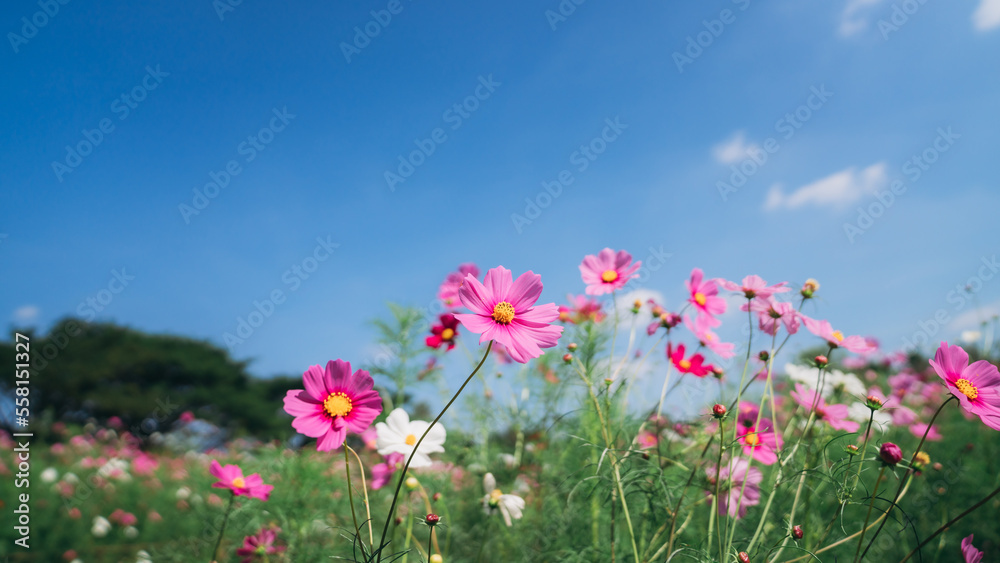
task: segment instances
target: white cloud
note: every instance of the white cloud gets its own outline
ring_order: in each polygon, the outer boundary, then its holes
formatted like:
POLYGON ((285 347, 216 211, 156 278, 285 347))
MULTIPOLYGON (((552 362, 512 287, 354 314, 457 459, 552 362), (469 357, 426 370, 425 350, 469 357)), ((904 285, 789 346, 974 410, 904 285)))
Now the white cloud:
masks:
POLYGON ((994 315, 1000 315, 1000 302, 996 302, 973 309, 964 312, 956 316, 949 324, 949 328, 954 331, 980 329, 982 321, 990 321, 994 315))
POLYGON ((745 131, 736 131, 729 139, 712 147, 712 154, 716 161, 722 164, 730 165, 738 163, 750 157, 750 151, 756 152, 761 150, 757 144, 753 143, 748 143, 745 138, 745 131))
POLYGON ((39 308, 33 305, 24 305, 15 310, 13 314, 13 317, 16 322, 21 325, 29 325, 34 324, 37 320, 40 312, 39 308))
POLYGON ((979 5, 973 16, 973 21, 976 29, 982 31, 986 31, 1000 26, 1000 0, 981 0, 979 5))
POLYGON ((869 19, 865 14, 869 8, 882 2, 882 0, 849 0, 841 16, 839 31, 842 36, 850 36, 862 31, 868 27, 870 23, 869 19))
POLYGON ((789 194, 785 194, 781 186, 776 184, 770 188, 765 204, 765 209, 772 210, 781 208, 794 209, 805 205, 826 206, 841 208, 858 200, 864 196, 884 187, 889 183, 885 162, 879 162, 861 170, 851 167, 801 187, 789 194))

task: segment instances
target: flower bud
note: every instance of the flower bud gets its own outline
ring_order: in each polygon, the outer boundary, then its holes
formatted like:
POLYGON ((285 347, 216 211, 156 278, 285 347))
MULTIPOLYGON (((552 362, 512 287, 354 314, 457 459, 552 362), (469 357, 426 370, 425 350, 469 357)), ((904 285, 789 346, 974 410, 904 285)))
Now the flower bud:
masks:
POLYGON ((395 526, 396 525, 400 525, 403 521, 402 517, 398 516, 394 519, 395 526))
POLYGON ((803 297, 807 299, 812 297, 815 292, 819 289, 820 285, 818 281, 811 278, 806 280, 800 292, 803 297))
POLYGON ((882 461, 891 466, 894 466, 902 460, 903 455, 901 449, 895 444, 890 442, 882 443, 879 453, 882 461))
POLYGON ((795 525, 792 530, 792 535, 794 539, 799 540, 803 538, 804 534, 803 530, 802 530, 801 526, 797 525, 795 525))
POLYGON ((817 367, 825 367, 829 362, 828 358, 824 355, 817 355, 814 359, 817 367))
POLYGON ((770 356, 769 352, 766 350, 762 350, 758 355, 759 360, 763 362, 767 362, 769 360, 770 356))
POLYGON ((917 453, 913 462, 913 467, 915 471, 922 471, 930 464, 931 460, 930 456, 925 452, 921 451, 917 453))
POLYGON ((443 563, 443 559, 441 555, 439 554, 432 554, 429 559, 429 563, 443 563))
POLYGON ((572 363, 573 359, 573 355, 569 353, 567 353, 563 356, 562 360, 563 358, 564 363, 568 364, 572 363))
POLYGON ((631 310, 634 314, 637 314, 641 310, 642 304, 641 300, 637 299, 633 302, 633 306, 631 310))
POLYGON ((716 379, 722 379, 724 375, 724 370, 719 367, 713 365, 711 368, 713 375, 716 379))
POLYGON ((419 482, 416 478, 411 476, 406 479, 405 482, 406 487, 411 490, 414 490, 419 487, 419 482))
POLYGON ((881 409, 884 403, 882 399, 874 395, 869 395, 866 400, 866 406, 873 411, 876 411, 881 409))
POLYGON ((861 454, 859 449, 856 445, 850 444, 844 447, 846 453, 851 456, 855 456, 861 454))
POLYGON ((430 513, 432 514, 427 514, 425 518, 425 522, 428 526, 433 527, 437 525, 440 521, 440 517, 436 514, 430 513))
POLYGON ((739 552, 738 557, 738 559, 739 563, 749 563, 750 561, 749 555, 745 552, 739 552))
POLYGON ((720 404, 715 404, 712 409, 713 417, 717 419, 721 419, 725 417, 727 410, 725 406, 720 404))
POLYGON ((436 502, 440 500, 442 496, 443 495, 439 492, 435 492, 432 497, 432 500, 436 502))
POLYGON ((571 352, 576 350, 578 346, 575 342, 570 342, 567 347, 571 352))
POLYGON ((935 462, 932 467, 933 467, 933 469, 937 471, 941 471, 943 469, 943 465, 939 462, 935 462))

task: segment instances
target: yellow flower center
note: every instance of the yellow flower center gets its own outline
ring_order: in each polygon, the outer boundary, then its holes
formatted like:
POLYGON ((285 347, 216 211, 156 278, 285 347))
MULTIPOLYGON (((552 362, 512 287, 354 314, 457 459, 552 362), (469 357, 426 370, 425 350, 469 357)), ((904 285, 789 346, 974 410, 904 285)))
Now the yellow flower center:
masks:
POLYGON ((619 276, 615 270, 605 270, 601 276, 602 280, 607 283, 611 283, 617 280, 619 276))
POLYGON ((745 436, 745 443, 750 446, 753 447, 757 446, 760 442, 759 436, 755 433, 750 433, 745 436))
POLYGON ((324 411, 331 417, 344 416, 348 415, 353 410, 353 404, 351 399, 343 392, 331 393, 325 400, 323 404, 324 411))
POLYGON ((244 488, 245 486, 245 482, 244 478, 240 477, 236 477, 238 478, 233 479, 232 484, 234 487, 239 488, 244 488))
POLYGON ((839 342, 843 342, 844 338, 842 331, 838 330, 832 332, 832 336, 839 342))
POLYGON ((444 340, 450 340, 454 337, 455 333, 454 329, 449 328, 445 328, 442 332, 440 337, 444 340))
POLYGON ((416 436, 413 434, 408 434, 405 438, 405 444, 409 446, 413 446, 416 442, 416 436))
POLYGON ((691 361, 687 359, 683 359, 677 363, 679 364, 679 365, 682 369, 687 370, 691 368, 691 361))
POLYGON ((969 399, 972 400, 976 399, 978 396, 978 389, 971 382, 963 378, 956 381, 954 385, 969 399))
POLYGON ((492 315, 493 320, 498 323, 505 325, 510 323, 515 318, 515 311, 512 305, 504 300, 495 305, 492 315))
POLYGON ((700 306, 705 306, 707 300, 706 296, 702 293, 699 292, 695 293, 694 298, 695 302, 700 306))
POLYGON ((502 495, 501 489, 493 489, 489 494, 489 505, 496 507, 499 503, 500 498, 502 495))

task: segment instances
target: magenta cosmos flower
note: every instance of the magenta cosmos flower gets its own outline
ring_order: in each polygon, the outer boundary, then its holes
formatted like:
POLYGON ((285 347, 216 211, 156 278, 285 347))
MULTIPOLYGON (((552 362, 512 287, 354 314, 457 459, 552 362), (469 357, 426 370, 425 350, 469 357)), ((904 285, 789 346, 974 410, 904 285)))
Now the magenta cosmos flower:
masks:
POLYGON ((760 463, 764 465, 771 465, 778 461, 777 451, 781 449, 783 442, 782 438, 775 432, 770 422, 766 419, 761 419, 759 426, 754 426, 756 419, 750 420, 741 416, 742 425, 739 431, 738 442, 742 445, 744 453, 751 456, 760 463))
POLYGON ((210 467, 210 474, 219 480, 211 486, 217 488, 229 488, 235 496, 246 496, 267 501, 274 485, 264 484, 260 475, 256 473, 245 477, 240 467, 232 465, 221 466, 218 461, 213 460, 210 467))
POLYGON ((457 336, 458 321, 452 313, 446 313, 439 316, 439 324, 433 325, 431 330, 432 334, 426 338, 425 342, 428 347, 438 349, 442 346, 446 346, 448 351, 452 350, 455 346, 455 339, 457 336))
POLYGON ((712 366, 704 364, 704 357, 700 354, 696 353, 685 359, 685 348, 684 344, 679 344, 675 350, 671 344, 667 345, 667 356, 671 361, 677 370, 683 373, 690 373, 698 377, 703 377, 712 371, 712 366))
POLYGON ((289 390, 284 399, 284 410, 295 418, 291 424, 297 431, 309 437, 318 438, 317 451, 329 451, 339 448, 345 441, 347 432, 360 433, 367 429, 382 410, 382 399, 373 388, 374 382, 368 372, 360 369, 352 373, 350 363, 339 360, 328 362, 325 370, 317 365, 311 367, 303 374, 304 390, 289 390))
POLYGON ((522 363, 540 356, 543 348, 555 347, 564 327, 551 325, 559 316, 557 306, 553 303, 535 306, 543 287, 540 276, 530 271, 513 280, 511 271, 501 266, 488 270, 483 284, 469 274, 459 291, 461 301, 472 313, 455 315, 463 326, 471 332, 481 334, 480 344, 491 339, 503 345, 513 360, 522 363))
POLYGON ((974 535, 970 535, 962 540, 961 544, 961 548, 965 563, 980 563, 984 557, 984 552, 977 550, 972 544, 974 535))
POLYGON ((731 291, 742 293, 748 300, 753 299, 767 299, 775 294, 790 291, 790 288, 786 287, 788 282, 783 282, 770 286, 759 276, 755 275, 751 275, 744 278, 740 284, 720 278, 715 281, 725 289, 731 291))
POLYGON ((848 406, 838 404, 827 404, 822 396, 817 395, 813 390, 806 388, 802 383, 797 383, 795 389, 790 394, 796 402, 808 412, 815 407, 815 414, 816 418, 829 424, 833 429, 851 432, 856 432, 860 427, 860 423, 848 420, 848 406))
POLYGON ((705 490, 706 496, 710 499, 714 496, 717 472, 720 491, 720 498, 718 504, 719 516, 728 514, 732 518, 744 518, 749 507, 759 504, 760 498, 760 490, 759 485, 764 474, 758 469, 750 466, 749 462, 743 457, 732 459, 722 465, 721 469, 713 465, 708 465, 705 470, 709 483, 709 490, 705 490))
POLYGON ((630 279, 637 276, 636 272, 641 265, 641 261, 632 262, 632 256, 627 252, 623 250, 616 252, 609 248, 605 248, 596 255, 587 255, 579 266, 582 279, 587 286, 585 292, 590 295, 600 295, 610 293, 623 288, 630 279))
POLYGON ((699 314, 707 317, 712 320, 712 326, 717 326, 721 323, 715 317, 722 314, 726 311, 726 302, 723 298, 718 296, 718 286, 714 280, 706 280, 701 269, 697 268, 692 270, 690 279, 684 282, 690 294, 688 301, 698 310, 699 314))
POLYGON ((458 271, 449 273, 444 281, 439 288, 438 297, 447 308, 457 308, 459 304, 459 300, 458 291, 464 282, 465 277, 470 274, 477 279, 481 270, 473 263, 463 263, 458 267, 458 271))
POLYGON ((799 315, 808 330, 815 335, 825 339, 833 348, 843 348, 851 352, 862 354, 870 352, 875 349, 864 337, 855 335, 846 337, 840 330, 834 330, 829 322, 825 320, 818 320, 805 316, 800 313, 799 315))
POLYGON ((235 551, 237 555, 244 558, 241 563, 251 563, 255 561, 263 561, 268 560, 267 555, 271 555, 285 551, 285 547, 275 545, 280 528, 263 528, 255 535, 245 537, 243 545, 235 551))
POLYGON ((995 430, 1000 430, 1000 374, 997 367, 984 360, 977 361, 970 365, 968 354, 959 346, 949 346, 947 342, 942 342, 933 359, 929 362, 937 374, 942 378, 953 395, 958 398, 962 406, 966 411, 979 417, 985 425, 995 430))

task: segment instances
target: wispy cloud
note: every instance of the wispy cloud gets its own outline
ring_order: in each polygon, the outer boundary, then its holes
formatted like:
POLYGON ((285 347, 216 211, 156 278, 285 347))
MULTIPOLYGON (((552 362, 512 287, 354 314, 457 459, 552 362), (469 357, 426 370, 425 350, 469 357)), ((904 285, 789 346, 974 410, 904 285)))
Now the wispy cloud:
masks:
POLYGON ((718 163, 729 165, 738 163, 748 158, 751 150, 756 151, 761 149, 756 143, 747 143, 745 131, 740 130, 736 132, 728 139, 716 145, 712 149, 712 156, 718 163))
POLYGON ((879 162, 861 170, 851 167, 801 187, 786 195, 780 185, 775 185, 769 190, 764 209, 773 210, 782 208, 793 209, 808 205, 842 208, 877 190, 885 187, 888 183, 887 167, 885 162, 879 162))
POLYGON ((851 36, 867 28, 870 24, 870 20, 867 13, 871 7, 882 2, 884 0, 848 0, 847 4, 841 15, 839 31, 842 36, 851 36))
POLYGON ((979 5, 973 16, 973 22, 976 29, 982 31, 990 30, 1000 26, 1000 0, 981 0, 979 5))
POLYGON ((33 305, 25 305, 16 309, 13 314, 13 317, 16 323, 20 325, 32 325, 37 321, 40 311, 38 307, 33 305))
POLYGON ((993 316, 1000 315, 1000 301, 965 311, 957 316, 949 323, 949 328, 955 331, 977 329, 981 328, 981 322, 991 320, 993 316))

